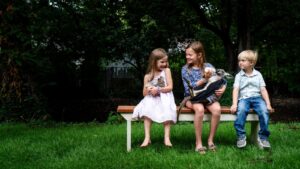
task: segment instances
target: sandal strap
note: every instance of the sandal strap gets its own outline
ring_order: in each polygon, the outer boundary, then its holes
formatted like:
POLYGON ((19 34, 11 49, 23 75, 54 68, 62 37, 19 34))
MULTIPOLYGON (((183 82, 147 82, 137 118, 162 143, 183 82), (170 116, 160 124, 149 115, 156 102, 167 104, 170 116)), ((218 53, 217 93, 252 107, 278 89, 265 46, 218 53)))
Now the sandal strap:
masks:
POLYGON ((207 149, 204 145, 203 147, 197 148, 194 150, 198 152, 201 151, 206 151, 207 149))
POLYGON ((212 144, 208 146, 209 150, 216 150, 217 147, 213 144, 212 144))

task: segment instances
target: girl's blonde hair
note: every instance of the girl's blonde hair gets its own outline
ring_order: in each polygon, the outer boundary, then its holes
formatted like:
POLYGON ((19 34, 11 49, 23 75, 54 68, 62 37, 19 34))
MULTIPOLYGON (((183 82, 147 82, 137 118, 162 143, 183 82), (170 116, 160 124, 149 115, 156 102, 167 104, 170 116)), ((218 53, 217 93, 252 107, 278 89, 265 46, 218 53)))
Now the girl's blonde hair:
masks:
POLYGON ((253 63, 253 65, 254 67, 256 63, 258 58, 258 54, 257 51, 251 50, 245 50, 241 52, 238 56, 238 60, 240 60, 244 59, 249 61, 253 63))
MULTIPOLYGON (((198 58, 198 62, 196 66, 200 67, 201 70, 204 70, 204 63, 206 62, 205 53, 204 47, 202 43, 199 41, 195 41, 191 43, 186 47, 186 49, 191 48, 198 56, 201 52, 202 55, 203 56, 198 58)), ((187 65, 190 67, 193 65, 187 65)))
MULTIPOLYGON (((150 54, 148 64, 147 73, 146 71, 147 75, 149 72, 151 76, 150 81, 153 80, 155 72, 157 69, 157 61, 165 57, 168 57, 167 53, 164 49, 160 48, 157 48, 153 50, 150 54)), ((166 67, 169 67, 169 65, 168 63, 166 67)))

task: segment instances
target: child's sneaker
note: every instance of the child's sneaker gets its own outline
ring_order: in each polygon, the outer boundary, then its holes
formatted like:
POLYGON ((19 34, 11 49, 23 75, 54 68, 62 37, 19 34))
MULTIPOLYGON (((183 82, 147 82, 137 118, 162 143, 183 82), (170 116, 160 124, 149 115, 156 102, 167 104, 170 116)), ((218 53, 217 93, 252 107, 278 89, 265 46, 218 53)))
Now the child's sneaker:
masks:
POLYGON ((238 148, 244 148, 245 147, 247 143, 246 142, 246 137, 242 137, 244 138, 238 138, 237 143, 236 144, 238 148))
POLYGON ((267 148, 271 148, 271 146, 268 140, 267 139, 263 140, 261 140, 258 136, 257 142, 258 140, 258 144, 261 149, 267 148))

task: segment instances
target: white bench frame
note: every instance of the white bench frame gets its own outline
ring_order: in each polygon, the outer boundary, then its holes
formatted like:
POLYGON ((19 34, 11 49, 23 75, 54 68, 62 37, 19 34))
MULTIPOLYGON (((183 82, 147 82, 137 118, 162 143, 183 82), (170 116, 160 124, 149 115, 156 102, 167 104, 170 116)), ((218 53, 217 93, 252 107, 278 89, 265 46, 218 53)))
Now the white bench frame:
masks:
MULTIPOLYGON (((121 115, 127 122, 127 151, 130 152, 131 150, 131 128, 132 116, 132 112, 135 106, 121 105, 119 106, 118 107, 117 112, 121 114, 121 115)), ((246 120, 251 122, 251 131, 250 138, 253 143, 257 143, 257 136, 259 128, 258 121, 259 121, 258 116, 255 112, 251 111, 248 115, 246 120)), ((185 108, 184 107, 185 110, 180 114, 178 122, 183 121, 194 121, 194 112, 189 109, 185 108)), ((228 112, 229 108, 227 107, 222 107, 221 112, 227 112, 228 114, 225 114, 221 113, 220 120, 221 121, 235 121, 236 119, 236 115, 234 114, 230 114, 228 112)), ((205 113, 203 119, 203 121, 210 121, 211 117, 211 113, 205 113)))

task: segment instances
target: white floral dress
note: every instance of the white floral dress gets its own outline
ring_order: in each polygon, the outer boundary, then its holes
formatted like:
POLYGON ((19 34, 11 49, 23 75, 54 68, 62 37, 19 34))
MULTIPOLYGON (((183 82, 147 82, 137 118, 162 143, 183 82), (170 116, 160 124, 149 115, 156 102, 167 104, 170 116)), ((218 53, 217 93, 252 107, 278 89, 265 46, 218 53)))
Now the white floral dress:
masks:
MULTIPOLYGON (((135 108, 133 114, 132 118, 133 120, 137 120, 146 117, 150 118, 153 121, 159 123, 167 122, 169 121, 173 123, 176 123, 176 106, 173 93, 172 91, 167 93, 162 93, 161 92, 159 96, 146 95, 135 108)), ((161 71, 160 75, 156 76, 150 83, 154 86, 157 86, 159 78, 164 80, 163 81, 165 86, 167 85, 166 82, 166 76, 165 71, 161 71)))

